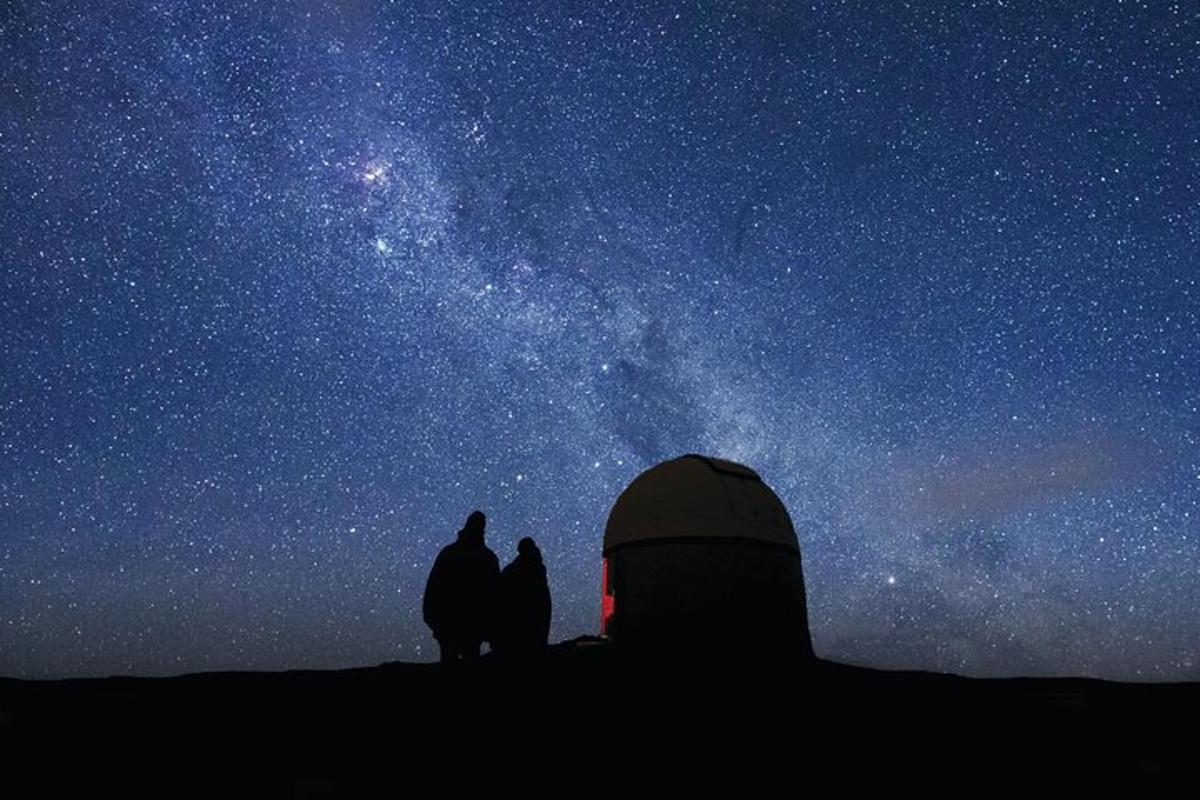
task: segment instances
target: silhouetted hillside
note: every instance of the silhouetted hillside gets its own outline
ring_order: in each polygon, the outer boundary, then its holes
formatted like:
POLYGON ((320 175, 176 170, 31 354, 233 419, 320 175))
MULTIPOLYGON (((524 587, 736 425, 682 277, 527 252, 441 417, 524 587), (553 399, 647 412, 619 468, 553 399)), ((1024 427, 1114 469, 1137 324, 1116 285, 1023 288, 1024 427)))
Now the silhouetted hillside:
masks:
MULTIPOLYGON (((273 673, 208 673, 161 679, 123 678, 39 682, 0 680, 0 732, 14 764, 28 763, 20 757, 77 751, 132 770, 111 775, 119 783, 144 777, 151 785, 209 794, 235 775, 261 788, 320 793, 371 784, 406 786, 423 777, 488 785, 518 779, 523 763, 542 781, 549 776, 667 786, 741 784, 748 790, 764 781, 834 781, 843 788, 1026 782, 1100 786, 1129 780, 1143 786, 1186 775, 1191 766, 1190 725, 1200 708, 1200 686, 1119 684, 1080 679, 981 680, 914 672, 883 672, 823 662, 804 667, 701 659, 637 660, 603 645, 565 644, 550 649, 538 663, 517 667, 486 657, 477 665, 450 672, 437 665, 395 663, 362 669, 273 673)), ((81 777, 68 771, 41 776, 71 781, 81 777)))

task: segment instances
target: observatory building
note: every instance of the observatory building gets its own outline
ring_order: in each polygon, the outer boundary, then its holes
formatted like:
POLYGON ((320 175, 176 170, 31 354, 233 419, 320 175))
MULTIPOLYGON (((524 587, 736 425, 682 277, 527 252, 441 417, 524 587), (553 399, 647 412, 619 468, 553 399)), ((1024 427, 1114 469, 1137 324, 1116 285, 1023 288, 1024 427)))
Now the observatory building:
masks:
POLYGON ((734 462, 696 455, 688 455, 661 463, 638 476, 619 496, 607 520, 603 548, 602 632, 617 646, 668 652, 700 649, 750 655, 785 655, 812 658, 801 557, 796 535, 784 504, 753 470, 734 462))

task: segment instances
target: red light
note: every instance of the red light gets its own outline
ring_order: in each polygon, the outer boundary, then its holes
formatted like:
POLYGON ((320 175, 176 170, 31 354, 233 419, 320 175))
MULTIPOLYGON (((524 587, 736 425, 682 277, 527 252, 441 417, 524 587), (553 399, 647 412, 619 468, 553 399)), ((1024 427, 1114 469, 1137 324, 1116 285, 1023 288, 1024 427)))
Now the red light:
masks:
POLYGON ((615 598, 612 592, 611 587, 609 567, 609 560, 604 558, 602 568, 602 600, 601 635, 607 635, 613 614, 615 610, 615 598))

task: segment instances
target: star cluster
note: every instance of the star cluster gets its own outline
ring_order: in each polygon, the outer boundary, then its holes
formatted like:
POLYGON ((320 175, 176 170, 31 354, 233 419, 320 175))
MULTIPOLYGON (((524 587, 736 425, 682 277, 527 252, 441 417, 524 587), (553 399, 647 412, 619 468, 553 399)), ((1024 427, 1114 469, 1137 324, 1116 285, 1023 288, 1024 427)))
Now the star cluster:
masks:
POLYGON ((692 451, 751 465, 784 499, 800 535, 817 653, 858 663, 992 675, 1077 674, 1136 680, 1200 677, 1200 248, 1200 14, 1186 3, 934 4, 369 2, 314 4, 138 2, 109 7, 29 1, 0 14, 0 674, 25 677, 347 666, 435 657, 419 601, 431 560, 475 507, 489 514, 488 542, 505 563, 526 534, 540 542, 550 571, 556 640, 597 631, 602 526, 616 494, 644 468, 692 451))

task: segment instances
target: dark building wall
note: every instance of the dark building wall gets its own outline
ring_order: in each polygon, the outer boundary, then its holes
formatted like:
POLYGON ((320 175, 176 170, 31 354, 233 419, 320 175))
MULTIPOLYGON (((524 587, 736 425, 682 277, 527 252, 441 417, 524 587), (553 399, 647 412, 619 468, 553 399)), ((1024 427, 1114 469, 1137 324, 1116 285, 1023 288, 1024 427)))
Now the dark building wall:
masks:
POLYGON ((779 654, 812 657, 800 555, 790 548, 751 540, 698 537, 694 539, 652 540, 618 546, 607 551, 609 589, 616 605, 607 630, 615 643, 641 649, 727 651, 730 655, 779 654))

